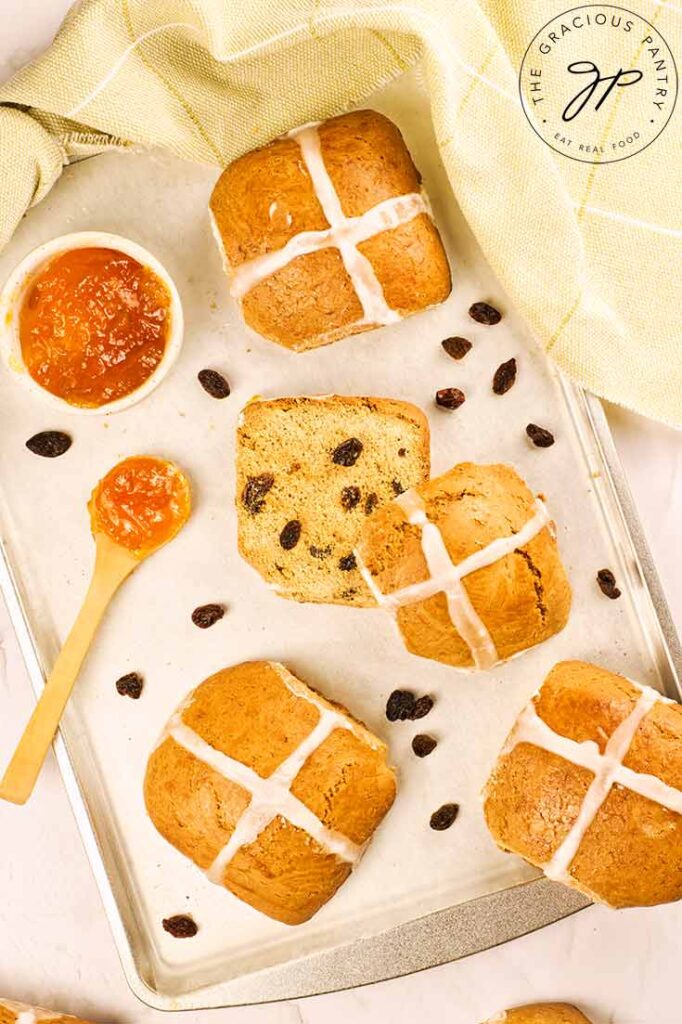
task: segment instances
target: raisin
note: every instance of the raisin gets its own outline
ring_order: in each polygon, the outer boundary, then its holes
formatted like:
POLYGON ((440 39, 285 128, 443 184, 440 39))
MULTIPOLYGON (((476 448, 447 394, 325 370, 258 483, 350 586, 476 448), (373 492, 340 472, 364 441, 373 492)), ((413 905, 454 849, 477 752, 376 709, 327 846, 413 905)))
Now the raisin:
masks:
POLYGON ((286 550, 291 550, 296 546, 300 538, 302 526, 299 520, 292 520, 287 522, 280 533, 279 540, 281 547, 286 550))
POLYGON ((192 613, 192 622, 201 629, 207 629, 223 618, 225 614, 225 609, 223 605, 219 604, 211 603, 196 608, 192 613))
POLYGON ((422 758, 428 756, 434 750, 437 745, 436 739, 429 735, 425 734, 417 734, 412 741, 412 749, 416 756, 422 758))
POLYGON ((413 720, 421 719, 427 715, 432 709, 434 705, 434 701, 432 697, 425 695, 415 701, 410 717, 413 720))
POLYGON ((393 722, 398 720, 403 721, 407 720, 411 718, 415 703, 415 697, 411 692, 403 690, 394 690, 389 697, 386 706, 386 716, 389 721, 393 722))
POLYGON ((356 568, 357 564, 355 555, 351 553, 340 559, 338 565, 340 570, 345 571, 350 571, 356 568))
POLYGON ((511 358, 499 366, 495 372, 492 387, 494 393, 498 395, 502 395, 509 391, 516 381, 517 369, 516 358, 511 358))
POLYGON ((243 506, 252 514, 257 514, 264 508, 265 502, 265 497, 274 485, 274 476, 270 473, 265 473, 252 477, 248 477, 247 482, 242 492, 241 499, 243 506))
POLYGON ((402 447, 398 449, 398 456, 402 458, 406 456, 408 450, 404 447, 402 447))
POLYGON ((332 549, 330 545, 328 545, 323 548, 312 545, 309 548, 310 554, 315 558, 319 560, 323 560, 330 556, 332 549))
POLYGON ((555 438, 551 432, 533 423, 529 423, 526 428, 526 433, 529 438, 536 447, 545 448, 551 447, 555 442, 555 438))
POLYGON ((183 938, 194 937, 198 931, 198 927, 194 920, 187 915, 179 914, 162 920, 162 925, 165 931, 177 938, 183 938))
POLYGON ((495 325, 501 321, 501 313, 493 306, 485 302, 475 302, 469 309, 469 316, 475 321, 481 324, 488 325, 495 325))
POLYGON ((341 495, 341 503, 343 508, 347 511, 349 511, 356 507, 360 501, 361 497, 361 493, 359 488, 355 486, 348 486, 343 488, 341 495))
POLYGON ((332 453, 332 460, 335 464, 347 467, 351 467, 355 465, 363 449, 363 445, 361 441, 355 437, 351 437, 337 446, 332 453))
POLYGON ((72 444, 72 440, 70 436, 63 432, 59 431, 50 430, 38 433, 34 435, 26 441, 26 447, 34 454, 48 458, 56 458, 66 453, 72 444))
POLYGON ((376 493, 372 491, 367 497, 365 501, 364 509, 365 515, 371 515, 380 502, 376 493))
POLYGON ((465 394, 458 388, 452 387, 440 389, 436 392, 435 401, 438 406, 446 409, 453 410, 457 409, 465 402, 466 398, 465 394))
POLYGON ((441 344, 445 352, 452 358, 458 360, 462 359, 472 348, 472 344, 468 339, 461 337, 451 337, 443 340, 441 344))
POLYGON ((430 822, 430 827, 435 830, 440 831, 448 829, 453 824, 457 817, 459 810, 459 805, 454 803, 448 803, 443 805, 431 815, 430 822))
POLYGON ((116 688, 118 693, 122 696, 127 696, 136 700, 140 698, 144 684, 141 676, 135 672, 131 672, 120 677, 116 682, 116 688))
POLYGON ((405 492, 405 488, 399 480, 393 479, 391 483, 392 488, 395 495, 398 496, 405 492))
POLYGON ((611 599, 616 599, 621 596, 621 591, 617 586, 615 576, 611 570, 606 568, 598 571, 596 579, 603 594, 611 599))
POLYGON ((198 380, 206 392, 212 397, 216 399, 223 399, 229 396, 231 391, 229 383, 224 376, 217 371, 208 368, 201 370, 198 374, 198 380))

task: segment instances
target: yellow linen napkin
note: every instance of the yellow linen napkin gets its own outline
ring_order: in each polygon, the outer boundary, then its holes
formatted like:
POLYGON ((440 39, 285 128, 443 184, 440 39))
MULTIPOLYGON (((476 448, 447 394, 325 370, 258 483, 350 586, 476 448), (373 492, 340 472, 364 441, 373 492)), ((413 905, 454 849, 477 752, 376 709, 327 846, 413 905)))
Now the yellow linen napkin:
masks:
MULTIPOLYGON (((27 208, 45 197, 66 162, 119 145, 162 145, 183 158, 222 165, 292 126, 340 112, 419 59, 423 61, 437 139, 456 196, 501 284, 557 364, 590 390, 644 414, 682 426, 681 238, 680 211, 681 177, 680 110, 653 145, 627 160, 602 166, 576 162, 556 153, 534 134, 521 109, 517 76, 525 48, 543 24, 572 5, 564 0, 347 0, 84 0, 73 8, 48 52, 0 88, 0 246, 5 244, 27 208)), ((673 51, 681 55, 682 6, 665 0, 629 0, 628 5, 663 32, 673 51)))

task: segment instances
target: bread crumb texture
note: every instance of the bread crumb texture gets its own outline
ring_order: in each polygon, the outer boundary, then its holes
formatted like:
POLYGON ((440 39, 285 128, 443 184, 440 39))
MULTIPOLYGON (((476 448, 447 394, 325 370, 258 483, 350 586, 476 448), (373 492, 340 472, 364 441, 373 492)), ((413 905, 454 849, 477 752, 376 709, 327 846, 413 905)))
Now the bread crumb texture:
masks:
MULTIPOLYGON (((320 717, 319 706, 333 710, 353 725, 352 731, 336 727, 307 758, 291 785, 290 792, 316 815, 325 827, 360 845, 368 841, 393 802, 396 787, 394 773, 387 763, 387 747, 342 707, 326 700, 278 665, 270 662, 249 662, 218 672, 195 689, 181 710, 182 722, 212 747, 268 778, 314 729, 320 717)), ((235 895, 268 916, 288 924, 299 924, 309 919, 330 898, 349 875, 352 866, 318 844, 308 833, 276 814, 252 842, 239 848, 223 873, 222 884, 235 895)), ((251 800, 250 792, 226 778, 168 737, 155 749, 148 762, 144 790, 148 814, 161 835, 202 869, 207 870, 227 843, 251 800)))
MULTIPOLYGON (((572 886, 592 898, 615 907, 652 905, 682 899, 682 815, 622 786, 614 784, 588 828, 569 869, 572 886)), ((488 826, 498 845, 540 867, 549 862, 576 821, 593 773, 531 743, 520 743, 500 757, 486 788, 485 813, 488 826)), ((537 714, 553 731, 578 743, 593 741, 602 753, 611 735, 636 707, 641 691, 623 677, 586 662, 566 661, 553 667, 534 702, 537 714)), ((622 764, 644 775, 654 775, 673 788, 682 789, 682 706, 657 701, 640 723, 622 764)))
POLYGON ((281 596, 301 601, 371 606, 375 603, 358 569, 353 551, 363 524, 396 495, 428 478, 429 470, 429 431, 427 417, 415 406, 394 399, 334 396, 319 398, 300 397, 251 402, 245 407, 237 438, 236 502, 238 513, 240 553, 281 596))

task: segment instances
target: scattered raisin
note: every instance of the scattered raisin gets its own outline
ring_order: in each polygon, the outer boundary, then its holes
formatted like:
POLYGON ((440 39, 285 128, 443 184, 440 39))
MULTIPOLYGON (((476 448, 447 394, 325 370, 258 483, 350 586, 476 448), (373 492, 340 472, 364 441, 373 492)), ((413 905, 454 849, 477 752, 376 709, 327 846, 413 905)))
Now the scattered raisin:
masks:
POLYGON ((49 430, 38 433, 34 435, 26 441, 26 447, 33 453, 40 456, 48 458, 55 458, 61 456, 71 447, 72 441, 71 437, 65 433, 60 431, 49 430))
POLYGON ((315 558, 319 560, 323 560, 327 558, 331 553, 332 549, 330 545, 328 545, 323 548, 317 547, 312 544, 309 548, 310 554, 315 558))
POLYGON ((407 449, 404 447, 402 447, 398 449, 398 456, 402 458, 403 457, 405 457, 407 453, 407 449))
POLYGON ((617 586, 615 576, 611 570, 606 568, 598 571, 597 576, 597 582, 603 594, 611 599, 616 599, 621 596, 621 591, 617 586))
POLYGON ((434 701, 432 697, 428 695, 424 695, 416 700, 410 716, 413 721, 425 717, 430 712, 434 705, 434 701))
POLYGON ((377 495, 374 491, 367 496, 365 502, 364 509, 365 515, 371 515, 379 503, 379 500, 377 495))
POLYGON ((511 358, 499 366, 495 372, 492 387, 494 393, 498 395, 502 395, 509 391, 516 381, 517 369, 516 358, 511 358))
POLYGON ((418 734, 413 738, 411 746, 413 751, 416 756, 422 758, 428 756, 434 750, 437 745, 436 739, 429 735, 425 734, 418 734))
POLYGON ((162 924, 165 931, 177 938, 183 938, 194 937, 198 931, 198 927, 194 920, 187 915, 179 914, 162 920, 162 924))
POLYGON ((140 698, 143 687, 143 678, 136 672, 131 672, 120 677, 116 682, 116 688, 118 693, 122 696, 127 696, 136 700, 140 698))
POLYGON ((405 488, 399 480, 393 479, 391 483, 392 488, 395 495, 398 496, 405 492, 405 488))
POLYGON ((198 374, 198 380, 206 392, 212 397, 216 399, 224 399, 230 395, 230 385, 224 376, 217 371, 208 368, 201 370, 198 374))
POLYGON ((526 428, 526 434, 535 446, 542 448, 547 448, 551 446, 555 443, 555 438, 551 432, 533 423, 529 423, 526 428))
POLYGON ((411 716, 416 702, 414 696, 411 692, 403 690, 394 690, 389 697, 386 706, 386 716, 389 721, 393 722, 398 720, 403 721, 408 720, 411 716))
POLYGON ((436 392, 435 401, 437 405, 443 408, 451 410, 457 409, 465 402, 466 398, 465 394, 458 388, 454 387, 440 389, 436 392))
POLYGON ((459 810, 459 805, 454 803, 448 803, 443 805, 431 815, 430 822, 430 827, 435 830, 440 831, 448 829, 453 824, 457 817, 459 810))
POLYGON ((462 359, 472 348, 472 344, 468 339, 461 337, 451 337, 443 340, 441 344, 446 353, 452 358, 458 360, 462 359))
POLYGON ((475 302, 469 309, 469 316, 475 321, 481 324, 488 325, 495 325, 501 321, 501 313, 493 306, 485 302, 475 302))
POLYGON ((265 473, 252 477, 248 477, 247 482, 242 492, 241 499, 243 506, 252 514, 257 514, 264 508, 265 502, 265 497, 274 484, 274 476, 270 473, 265 473))
POLYGON ((349 511, 356 507, 360 501, 361 497, 360 489, 356 486, 348 486, 343 488, 341 495, 341 503, 343 508, 347 511, 349 511))
POLYGON ((340 558, 338 565, 340 570, 345 571, 351 571, 357 567, 356 556, 352 553, 340 558))
POLYGON ((291 520, 286 523, 281 532, 279 539, 281 547, 286 550, 291 550, 296 546, 300 538, 302 526, 299 520, 291 520))
POLYGON ((363 445, 361 441, 355 437, 351 437, 337 446, 332 453, 332 461, 336 464, 346 467, 350 467, 354 466, 363 449, 363 445))
POLYGON ((197 607, 192 613, 191 617, 194 624, 202 629, 209 628, 223 618, 225 614, 225 609, 223 605, 213 603, 197 607))

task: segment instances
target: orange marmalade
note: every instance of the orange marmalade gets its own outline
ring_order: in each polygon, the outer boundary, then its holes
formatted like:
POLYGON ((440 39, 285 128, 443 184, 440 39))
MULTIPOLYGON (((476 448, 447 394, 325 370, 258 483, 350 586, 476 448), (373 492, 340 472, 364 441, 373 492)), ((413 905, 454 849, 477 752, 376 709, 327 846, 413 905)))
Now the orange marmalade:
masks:
POLYGON ((189 482, 178 467, 163 459, 147 456, 133 456, 117 464, 99 482, 92 494, 89 507, 93 534, 104 532, 118 544, 142 556, 170 541, 184 525, 190 513, 191 501, 189 482))
POLYGON ((137 390, 154 372, 163 358, 170 331, 170 293, 164 282, 153 271, 122 251, 99 247, 69 249, 50 260, 32 276, 19 313, 19 332, 23 361, 29 374, 40 386, 74 406, 90 408, 104 406, 137 390))

